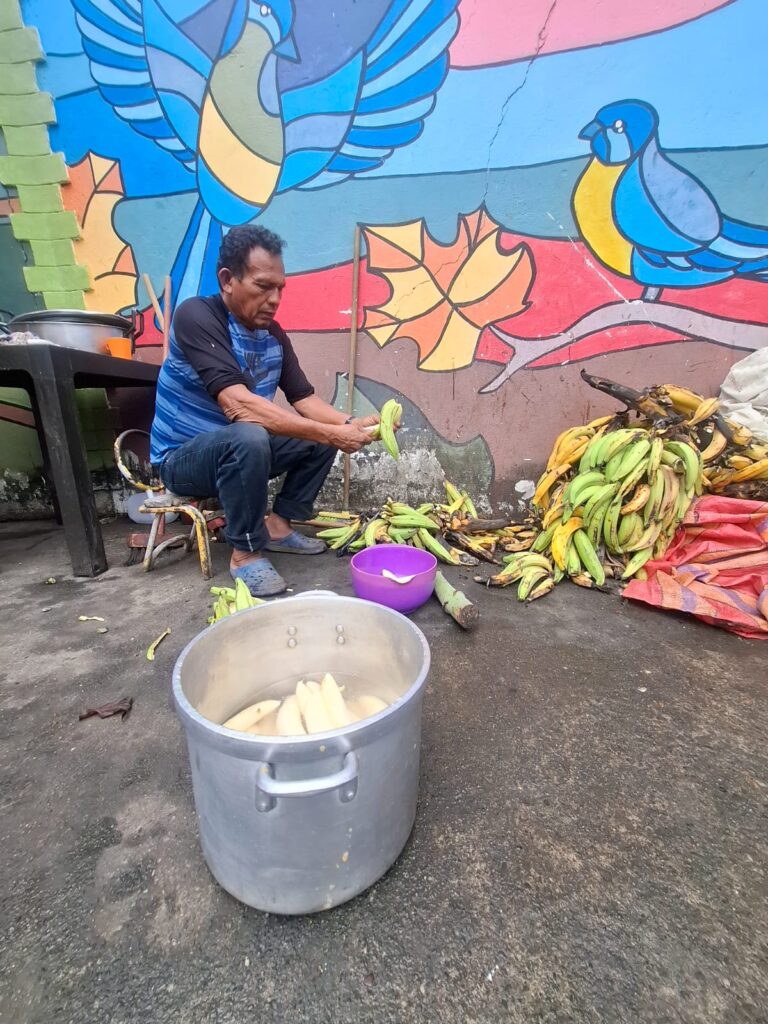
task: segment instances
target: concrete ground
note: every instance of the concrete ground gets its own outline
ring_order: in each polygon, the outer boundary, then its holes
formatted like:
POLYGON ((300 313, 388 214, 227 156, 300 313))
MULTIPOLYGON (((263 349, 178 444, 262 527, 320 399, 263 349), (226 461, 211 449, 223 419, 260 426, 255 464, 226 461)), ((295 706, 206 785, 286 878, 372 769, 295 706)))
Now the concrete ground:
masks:
MULTIPOLYGON (((191 557, 149 575, 121 566, 128 527, 124 521, 106 528, 112 570, 94 581, 71 578, 60 530, 44 522, 0 527, 0 682, 2 718, 3 870, 0 1020, 14 1024, 244 1024, 338 1024, 542 1022, 741 1024, 768 1020, 766 937, 767 647, 676 616, 566 585, 526 609, 509 593, 465 584, 482 608, 478 633, 464 636, 433 602, 413 615, 431 643, 434 660, 425 706, 421 796, 414 836, 392 871, 369 892, 339 909, 310 918, 276 918, 239 905, 216 885, 200 857, 184 739, 168 700, 170 669, 182 646, 206 623, 208 592, 191 557), (136 698, 130 718, 78 721, 79 710, 127 695, 136 698), (172 631, 151 664, 144 657, 148 642, 168 625, 172 631), (97 634, 98 622, 77 622, 80 614, 105 616, 109 633, 97 634)), ((277 558, 296 591, 321 586, 349 592, 347 562, 328 555, 315 559, 277 558)), ((224 581, 225 551, 217 550, 218 582, 224 581)))

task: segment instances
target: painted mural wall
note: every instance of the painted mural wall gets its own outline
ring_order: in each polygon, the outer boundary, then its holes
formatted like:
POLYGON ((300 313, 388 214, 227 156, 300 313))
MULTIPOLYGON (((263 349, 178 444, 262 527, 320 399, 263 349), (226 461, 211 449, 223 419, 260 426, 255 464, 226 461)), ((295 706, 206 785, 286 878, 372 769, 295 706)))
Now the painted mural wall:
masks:
MULTIPOLYGON (((174 301, 215 290, 215 259, 222 234, 232 225, 258 220, 285 237, 289 283, 278 319, 292 334, 302 362, 323 397, 343 403, 352 315, 360 325, 356 407, 365 410, 397 392, 406 407, 405 459, 397 466, 359 459, 356 481, 421 487, 443 467, 498 501, 512 501, 515 483, 536 473, 558 429, 611 407, 577 377, 581 366, 640 387, 672 380, 712 393, 733 361, 768 342, 768 120, 761 89, 768 16, 766 0, 675 0, 642 4, 611 0, 391 0, 21 0, 23 23, 39 34, 39 53, 15 53, 36 65, 36 88, 54 101, 4 124, 8 150, 27 163, 0 163, 11 226, 24 255, 30 305, 79 305, 105 311, 150 307, 140 276, 147 272, 159 291, 165 274, 172 273, 174 301), (352 313, 353 234, 360 223, 364 242, 359 307, 352 313)), ((149 311, 143 358, 156 358, 158 337, 149 311)), ((0 415, 19 423, 7 404, 0 415)))

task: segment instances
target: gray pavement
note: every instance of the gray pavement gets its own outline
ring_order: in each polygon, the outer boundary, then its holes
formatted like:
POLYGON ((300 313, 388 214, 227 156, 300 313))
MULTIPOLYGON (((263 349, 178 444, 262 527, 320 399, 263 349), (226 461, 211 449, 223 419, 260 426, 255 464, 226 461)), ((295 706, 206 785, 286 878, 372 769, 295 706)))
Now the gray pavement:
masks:
MULTIPOLYGON (((413 616, 432 644, 433 669, 425 703, 420 807, 412 839, 394 869, 369 892, 339 909, 310 918, 277 918, 241 906, 215 885, 199 853, 184 740, 168 699, 171 667, 182 646, 206 623, 208 592, 191 557, 149 575, 121 566, 128 523, 106 528, 112 570, 97 580, 71 579, 60 530, 44 522, 0 526, 0 715, 2 723, 2 905, 0 1021, 15 1024, 299 1024, 555 1022, 735 1024, 768 1020, 768 965, 766 961, 767 687, 768 645, 740 639, 701 624, 567 585, 525 609, 506 591, 485 591, 463 577, 482 608, 478 633, 464 636, 433 601, 413 616), (80 709, 127 695, 136 698, 130 718, 77 722, 80 709), (172 631, 151 664, 143 656, 149 641, 168 625, 172 631), (98 623, 76 621, 80 614, 105 616, 109 633, 97 635, 98 623)), ((326 554, 317 559, 275 558, 297 591, 322 586, 349 593, 347 562, 326 554)), ((216 550, 217 582, 224 580, 226 555, 216 550)))

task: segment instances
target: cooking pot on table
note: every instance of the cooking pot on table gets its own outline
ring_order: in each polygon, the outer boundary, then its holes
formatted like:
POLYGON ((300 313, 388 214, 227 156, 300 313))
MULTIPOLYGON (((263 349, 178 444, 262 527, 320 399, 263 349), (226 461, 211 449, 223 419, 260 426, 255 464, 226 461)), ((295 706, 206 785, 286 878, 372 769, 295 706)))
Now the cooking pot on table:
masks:
POLYGON ((137 337, 144 331, 143 314, 136 310, 132 310, 130 318, 115 314, 100 313, 95 311, 63 309, 32 311, 14 317, 0 327, 4 333, 28 332, 55 345, 106 354, 106 340, 118 337, 130 338, 133 346, 137 337))
POLYGON ((321 592, 313 592, 250 609, 226 618, 202 632, 181 652, 173 672, 173 698, 186 734, 202 851, 214 878, 237 899, 258 909, 284 914, 312 913, 343 903, 366 889, 384 874, 404 848, 415 818, 418 787, 422 696, 430 666, 430 652, 424 634, 405 617, 381 605, 321 592), (385 711, 341 729, 298 737, 267 737, 233 732, 218 725, 250 703, 292 693, 299 679, 318 679, 330 671, 349 697, 372 693, 391 703, 385 711))

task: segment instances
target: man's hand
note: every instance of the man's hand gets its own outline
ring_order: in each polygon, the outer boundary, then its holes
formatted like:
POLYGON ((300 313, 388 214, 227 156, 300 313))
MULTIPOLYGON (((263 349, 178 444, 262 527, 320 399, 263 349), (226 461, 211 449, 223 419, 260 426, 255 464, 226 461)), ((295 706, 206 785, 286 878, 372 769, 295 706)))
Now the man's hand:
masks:
MULTIPOLYGON (((372 440, 370 432, 366 430, 359 424, 369 422, 372 418, 370 417, 347 424, 331 426, 327 429, 328 443, 345 453, 350 454, 358 451, 372 440)), ((378 422, 377 418, 373 418, 372 422, 378 422)))
POLYGON ((359 417, 352 419, 352 423, 364 429, 368 427, 376 426, 380 421, 380 417, 375 414, 364 417, 359 417))
MULTIPOLYGON (((374 426, 380 424, 380 417, 377 413, 363 418, 356 418, 352 420, 352 422, 359 425, 364 428, 374 426)), ((400 427, 400 422, 399 420, 393 424, 393 430, 396 432, 400 427)))

